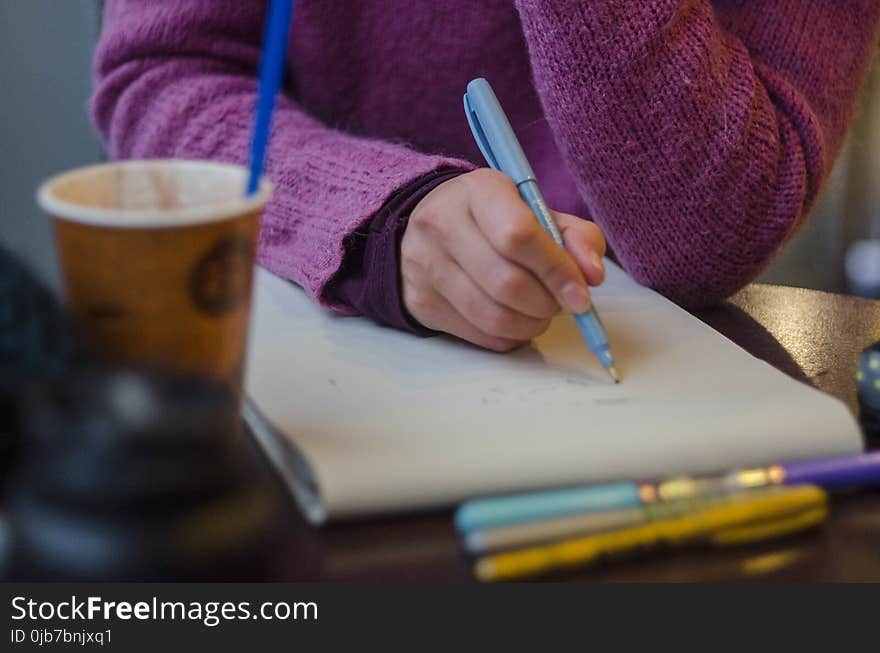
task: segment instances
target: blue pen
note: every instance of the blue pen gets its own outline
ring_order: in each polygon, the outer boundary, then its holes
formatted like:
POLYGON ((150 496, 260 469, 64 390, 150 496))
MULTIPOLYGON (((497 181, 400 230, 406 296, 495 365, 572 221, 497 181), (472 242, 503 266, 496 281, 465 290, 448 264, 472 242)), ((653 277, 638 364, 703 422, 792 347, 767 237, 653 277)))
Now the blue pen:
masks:
MULTIPOLYGON (((539 222, 557 244, 564 248, 564 240, 541 194, 535 176, 506 116, 487 80, 480 78, 471 81, 464 96, 464 105, 467 118, 476 142, 490 167, 506 174, 515 182, 522 198, 534 212, 539 222)), ((620 378, 615 367, 607 335, 595 310, 592 305, 586 312, 573 315, 587 345, 614 381, 619 384, 620 378)))

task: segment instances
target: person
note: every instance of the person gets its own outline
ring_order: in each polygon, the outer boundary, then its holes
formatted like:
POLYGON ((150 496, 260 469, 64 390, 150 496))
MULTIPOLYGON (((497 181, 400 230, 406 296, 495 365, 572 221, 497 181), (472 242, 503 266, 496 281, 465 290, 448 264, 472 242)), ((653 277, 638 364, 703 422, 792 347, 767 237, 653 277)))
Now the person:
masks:
MULTIPOLYGON (((581 311, 590 303, 589 286, 603 282, 605 245, 633 278, 689 308, 718 302, 752 280, 803 222, 836 158, 877 44, 878 0, 504 0, 421 2, 299 0, 292 23, 285 92, 277 105, 266 169, 276 193, 263 218, 258 251, 262 266, 301 285, 327 308, 418 333, 447 332, 486 348, 504 352, 540 334, 557 311, 581 311), (463 113, 462 98, 468 80, 487 77, 508 113, 566 238, 567 254, 543 233, 509 179, 483 166, 463 113)), ((112 158, 181 157, 246 162, 266 2, 229 0, 108 0, 94 67, 96 86, 90 111, 112 158)))

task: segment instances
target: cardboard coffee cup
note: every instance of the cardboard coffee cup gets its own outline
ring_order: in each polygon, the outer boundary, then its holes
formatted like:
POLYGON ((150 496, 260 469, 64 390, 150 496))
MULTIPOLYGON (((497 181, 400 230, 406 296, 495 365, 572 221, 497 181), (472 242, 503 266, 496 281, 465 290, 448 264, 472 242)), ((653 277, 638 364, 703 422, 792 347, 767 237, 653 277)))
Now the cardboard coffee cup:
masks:
POLYGON ((201 161, 151 160, 103 164, 70 171, 46 181, 38 191, 38 203, 52 218, 68 306, 83 326, 97 350, 113 363, 141 365, 156 370, 200 375, 229 382, 237 392, 240 388, 246 343, 256 242, 260 215, 271 194, 270 182, 263 180, 257 193, 244 198, 247 171, 243 167, 201 161))

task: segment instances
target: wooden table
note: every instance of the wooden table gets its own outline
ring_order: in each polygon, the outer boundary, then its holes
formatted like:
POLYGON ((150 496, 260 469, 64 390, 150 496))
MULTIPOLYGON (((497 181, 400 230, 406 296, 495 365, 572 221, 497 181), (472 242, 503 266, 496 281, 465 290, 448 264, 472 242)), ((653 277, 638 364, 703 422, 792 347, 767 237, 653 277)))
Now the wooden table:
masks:
MULTIPOLYGON (((871 301, 803 289, 753 284, 719 307, 697 312, 697 316, 756 356, 800 380, 844 400, 853 412, 857 411, 855 368, 861 349, 880 339, 880 301, 871 301)), ((607 562, 586 572, 565 575, 566 580, 599 581, 880 581, 880 490, 835 497, 829 521, 823 528, 777 541, 737 549, 658 553, 632 560, 607 562)), ((452 525, 450 510, 404 518, 370 520, 315 529, 306 524, 290 500, 281 544, 279 548, 278 577, 282 580, 467 582, 472 580, 452 525)))

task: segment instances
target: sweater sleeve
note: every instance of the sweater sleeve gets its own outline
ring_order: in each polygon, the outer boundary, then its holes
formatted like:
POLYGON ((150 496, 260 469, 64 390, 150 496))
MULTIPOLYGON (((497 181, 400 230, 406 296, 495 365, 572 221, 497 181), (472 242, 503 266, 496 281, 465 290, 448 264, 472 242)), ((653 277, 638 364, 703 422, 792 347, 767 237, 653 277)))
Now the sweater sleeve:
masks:
MULTIPOLYGON (((113 158, 168 157, 208 159, 239 163, 246 162, 256 90, 260 46, 267 2, 252 0, 178 0, 170 3, 153 0, 109 0, 106 5, 103 31, 95 56, 94 70, 96 86, 91 108, 93 119, 113 158)), ((473 169, 471 163, 418 153, 401 145, 352 136, 324 125, 306 113, 287 95, 277 102, 266 171, 275 186, 275 194, 263 216, 258 255, 262 266, 304 287, 314 298, 342 313, 354 312, 348 307, 325 299, 324 286, 339 268, 344 255, 344 238, 367 221, 395 190, 438 168, 473 169)))
POLYGON ((759 2, 710 2, 706 0, 516 0, 529 50, 536 85, 549 124, 593 218, 603 228, 611 247, 634 278, 689 306, 705 305, 727 296, 752 279, 792 233, 811 206, 838 153, 868 65, 876 49, 880 3, 875 0, 763 0, 759 2))
POLYGON ((424 327, 408 314, 404 305, 400 267, 400 245, 410 214, 421 200, 439 185, 461 174, 458 170, 438 170, 422 177, 395 192, 368 223, 345 238, 346 253, 340 270, 326 286, 325 296, 330 303, 343 305, 379 323, 422 336, 435 335, 436 331, 424 327))

